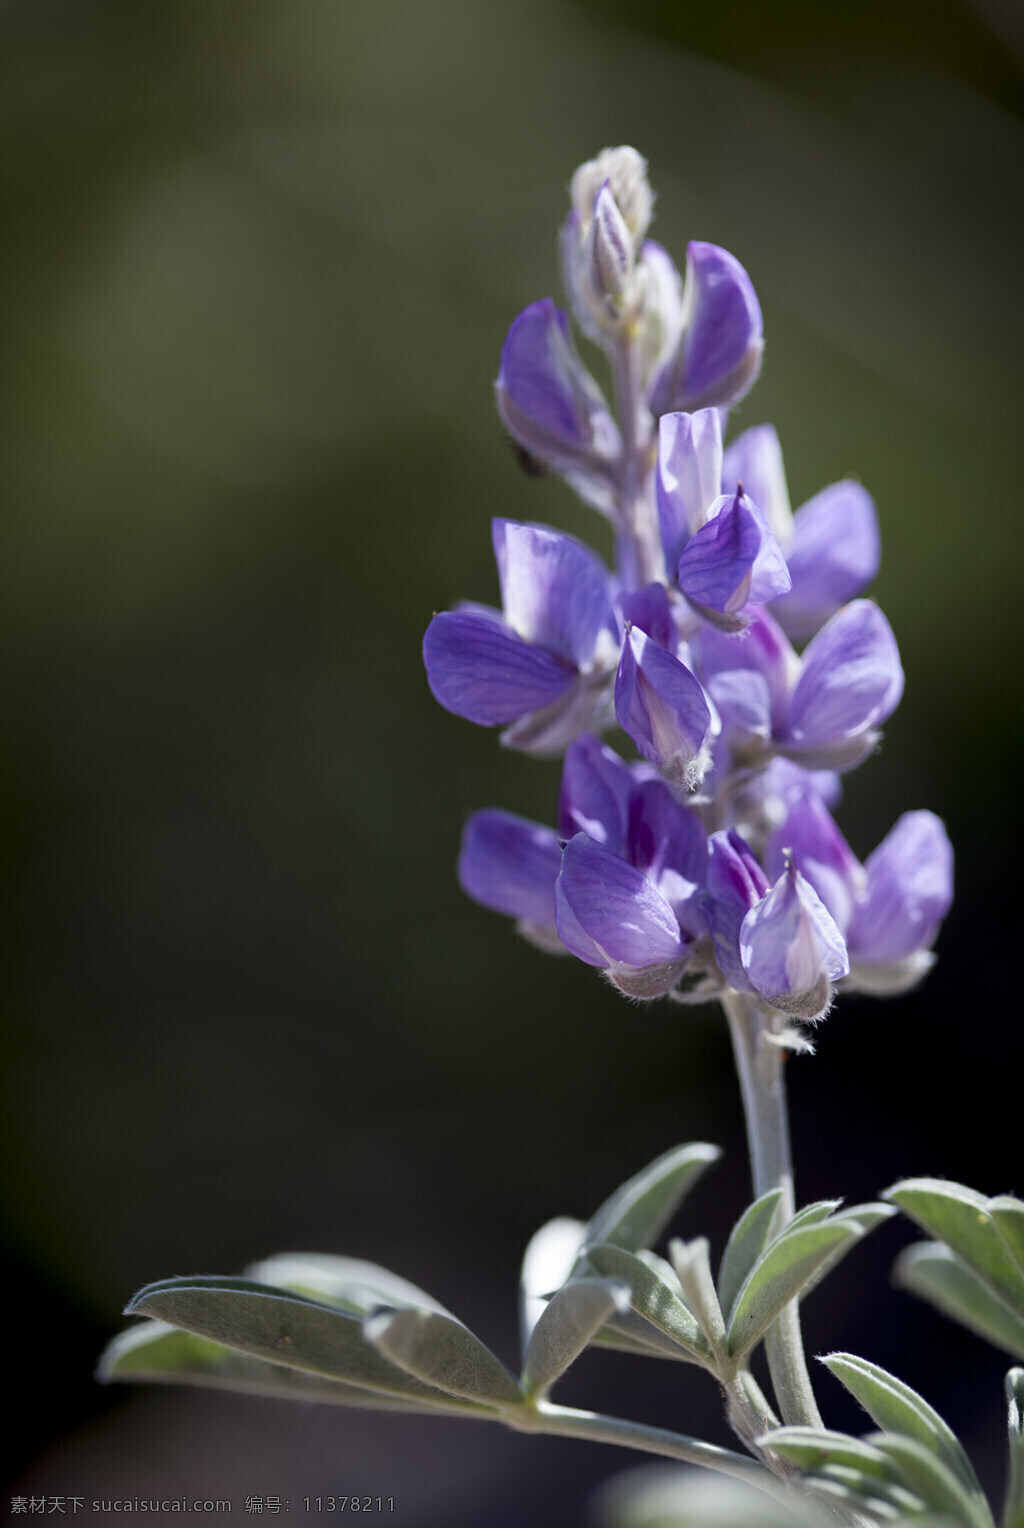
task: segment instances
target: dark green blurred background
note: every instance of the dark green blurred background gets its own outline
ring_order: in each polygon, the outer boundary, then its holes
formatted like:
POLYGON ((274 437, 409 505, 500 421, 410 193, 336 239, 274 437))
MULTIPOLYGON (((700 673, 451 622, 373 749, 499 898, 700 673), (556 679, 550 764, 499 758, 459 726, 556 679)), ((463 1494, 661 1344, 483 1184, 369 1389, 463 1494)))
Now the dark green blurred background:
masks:
MULTIPOLYGON (((137 1285, 176 1272, 228 1272, 278 1249, 367 1255, 424 1284, 513 1359, 515 1265, 529 1233, 553 1213, 585 1214, 622 1178, 677 1140, 704 1137, 728 1148, 679 1229, 721 1238, 745 1201, 744 1151, 725 1033, 715 1012, 629 1007, 579 965, 539 955, 458 892, 452 869, 463 815, 492 802, 550 821, 558 768, 515 756, 431 702, 418 647, 433 609, 495 595, 489 516, 547 520, 608 542, 562 485, 521 476, 495 422, 490 389, 506 324, 531 299, 558 291, 554 240, 572 168, 607 144, 630 141, 648 155, 659 198, 656 233, 681 263, 690 236, 726 244, 754 276, 766 316, 766 368, 738 421, 779 426, 795 504, 850 471, 877 497, 885 552, 877 593, 899 637, 909 683, 880 755, 849 779, 842 824, 863 856, 907 807, 939 810, 958 849, 958 899, 928 985, 904 1001, 842 1001, 791 1078, 800 1196, 871 1196, 900 1174, 945 1173, 989 1192, 1021 1190, 1019 887, 1021 304, 1024 24, 1009 0, 810 5, 459 0, 8 0, 0 5, 2 619, 8 696, 2 760, 8 1380, 18 1399, 12 1491, 49 1495, 282 1497, 351 1492, 396 1496, 396 1520, 421 1528, 583 1523, 588 1490, 628 1457, 433 1420, 417 1422, 201 1395, 99 1390, 91 1365, 137 1285)), ((859 1251, 805 1309, 811 1350, 849 1347, 898 1370, 961 1428, 988 1485, 1001 1488, 1001 1359, 887 1287, 901 1226, 859 1251)), ((588 1355, 562 1396, 727 1440, 715 1398, 699 1376, 588 1355)), ((833 1426, 867 1425, 825 1375, 820 1390, 833 1426)))

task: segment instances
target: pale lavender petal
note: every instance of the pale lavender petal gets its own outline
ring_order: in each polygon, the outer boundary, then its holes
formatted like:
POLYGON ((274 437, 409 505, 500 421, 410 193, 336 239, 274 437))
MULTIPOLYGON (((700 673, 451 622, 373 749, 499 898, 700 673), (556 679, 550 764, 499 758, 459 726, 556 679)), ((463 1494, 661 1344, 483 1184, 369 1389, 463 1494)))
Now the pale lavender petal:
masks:
POLYGON ((765 868, 773 881, 784 873, 788 856, 825 904, 840 930, 845 933, 849 927, 855 900, 866 888, 866 875, 820 797, 813 789, 806 789, 791 799, 785 821, 769 837, 765 850, 765 868))
POLYGON ((855 911, 849 935, 850 954, 858 963, 879 964, 902 960, 930 946, 950 906, 953 893, 953 853, 942 822, 928 810, 905 813, 866 862, 867 891, 855 911))
POLYGON ((555 307, 551 299, 542 299, 523 310, 512 323, 503 348, 496 390, 497 408, 508 430, 526 451, 561 470, 578 469, 601 470, 619 454, 619 433, 597 385, 576 354, 565 313, 555 307))
POLYGON ((645 240, 638 262, 644 272, 645 292, 641 322, 637 338, 640 383, 645 389, 677 348, 682 330, 682 278, 672 259, 664 248, 654 240, 645 240))
POLYGON ((492 522, 492 535, 506 621, 520 637, 583 668, 591 659, 602 631, 609 633, 609 640, 617 640, 615 616, 611 605, 608 574, 599 557, 576 539, 546 527, 496 519, 492 522))
POLYGON ((773 606, 773 613, 795 640, 812 636, 843 604, 862 593, 879 571, 880 543, 874 502, 861 485, 851 480, 832 484, 801 507, 795 515, 792 542, 786 552, 793 589, 773 606))
POLYGON ((657 502, 661 538, 668 567, 674 569, 688 540, 705 522, 711 507, 721 494, 722 458, 721 429, 717 409, 706 409, 693 414, 674 412, 660 419, 657 478, 657 502))
POLYGON ((781 1011, 810 1021, 823 1015, 831 1000, 833 983, 849 973, 849 962, 845 942, 830 913, 811 886, 792 865, 744 919, 740 931, 740 955, 749 980, 766 1001, 781 1011))
POLYGON ((761 510, 775 538, 788 556, 793 530, 793 518, 778 435, 773 426, 766 424, 745 430, 725 449, 722 473, 722 492, 735 493, 740 485, 761 510))
POLYGON ((706 524, 689 540, 678 562, 678 580, 681 591, 695 604, 730 615, 742 610, 748 603, 762 604, 789 590, 790 582, 785 560, 759 509, 744 492, 718 499, 706 524))
POLYGON ((565 839, 582 832, 619 855, 626 856, 630 803, 637 782, 632 770, 613 750, 591 734, 583 734, 566 750, 558 802, 558 829, 565 839))
POLYGON ((555 882, 561 867, 561 846, 555 831, 503 810, 490 809, 473 813, 464 827, 457 876, 464 891, 480 904, 538 927, 555 930, 555 882))
POLYGON ((759 304, 749 277, 737 260, 725 250, 707 243, 691 242, 688 248, 684 301, 684 327, 682 340, 674 358, 659 376, 652 393, 652 408, 657 415, 675 409, 692 410, 736 402, 752 384, 759 370, 763 345, 763 324, 759 304))
POLYGON ((664 965, 685 958, 686 947, 670 905, 644 874, 581 833, 566 845, 556 886, 556 914, 559 933, 568 948, 589 964, 624 965, 635 968, 664 965))
POLYGON ((875 603, 860 599, 838 611, 812 641, 803 655, 802 672, 791 699, 781 740, 787 752, 810 764, 841 769, 857 762, 873 744, 876 729, 894 710, 902 694, 903 678, 896 642, 888 623, 875 603))
POLYGON ((708 858, 704 907, 719 966, 731 986, 742 991, 753 991, 742 964, 739 947, 740 930, 745 917, 767 892, 769 883, 752 851, 735 829, 713 834, 708 841, 708 858))
POLYGON ((706 689, 719 714, 724 734, 734 742, 752 738, 766 741, 771 737, 772 723, 771 695, 767 681, 762 674, 751 669, 737 669, 716 674, 705 680, 706 689))
POLYGON ((712 730, 712 717, 701 684, 683 664, 634 626, 627 635, 615 682, 615 710, 620 726, 628 733, 643 756, 658 767, 669 780, 692 789, 698 784, 708 763, 704 752, 712 730))
POLYGON ((441 704, 457 715, 483 725, 505 724, 559 700, 575 682, 575 670, 566 662, 523 641, 504 622, 496 611, 489 614, 478 608, 441 613, 432 620, 423 640, 423 655, 431 691, 441 704))

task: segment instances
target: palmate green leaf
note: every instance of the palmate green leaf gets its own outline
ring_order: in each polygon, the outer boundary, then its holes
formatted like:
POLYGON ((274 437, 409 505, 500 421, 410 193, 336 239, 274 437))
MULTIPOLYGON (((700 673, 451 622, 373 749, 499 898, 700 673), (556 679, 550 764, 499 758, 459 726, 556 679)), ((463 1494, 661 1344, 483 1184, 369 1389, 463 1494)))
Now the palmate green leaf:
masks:
POLYGON ((835 1353, 820 1360, 855 1398, 880 1428, 916 1439, 944 1462, 967 1489, 984 1501, 974 1471, 960 1443, 940 1415, 910 1387, 877 1365, 851 1354, 835 1353))
POLYGON ((523 1387, 530 1396, 544 1393, 567 1369, 614 1313, 629 1309, 630 1291, 624 1283, 612 1280, 579 1279, 558 1290, 549 1302, 535 1325, 526 1355, 523 1374, 523 1387))
POLYGON ((299 1294, 357 1315, 368 1315, 383 1306, 427 1309, 450 1315, 432 1296, 407 1280, 371 1262, 358 1259, 315 1253, 286 1253, 276 1255, 252 1265, 245 1272, 245 1280, 299 1294))
POLYGON ((648 1262, 618 1246, 608 1244, 586 1248, 587 1261, 602 1275, 621 1281, 630 1288, 633 1311, 699 1362, 708 1363, 711 1359, 711 1351, 696 1319, 678 1292, 648 1262))
POLYGON ((739 1291, 753 1267, 776 1232, 779 1205, 783 1190, 776 1188, 763 1195, 752 1203, 736 1223, 731 1232, 721 1262, 718 1281, 718 1296, 726 1321, 730 1318, 739 1291))
POLYGON ((1005 1384, 1008 1406, 1009 1471, 1006 1497, 1000 1528, 1024 1528, 1024 1369, 1014 1368, 1007 1374, 1005 1384))
POLYGON ((720 1148, 704 1143, 691 1143, 673 1149, 658 1158, 614 1192, 589 1221, 585 1233, 585 1242, 590 1245, 612 1244, 634 1252, 651 1245, 657 1239, 685 1196, 703 1173, 721 1155, 720 1148))
POLYGON ((143 1288, 128 1306, 126 1314, 146 1315, 256 1358, 394 1396, 447 1403, 452 1395, 422 1382, 385 1359, 365 1338, 361 1319, 289 1293, 237 1279, 204 1277, 164 1281, 143 1288))
POLYGON ((913 1244, 901 1253, 894 1267, 894 1278, 898 1284, 937 1307, 940 1311, 1012 1355, 1024 1359, 1024 1318, 1016 1315, 992 1293, 989 1287, 943 1243, 927 1242, 913 1244))
POLYGON ((740 1359, 756 1345, 788 1302, 806 1292, 889 1209, 884 1206, 866 1206, 829 1216, 830 1207, 813 1206, 794 1219, 769 1243, 748 1274, 732 1305, 727 1337, 730 1354, 740 1359))
POLYGON ((309 1402, 346 1405, 369 1409, 437 1414, 452 1412, 483 1416, 495 1414, 480 1407, 446 1397, 437 1402, 411 1396, 390 1395, 250 1356, 152 1319, 113 1338, 101 1358, 96 1377, 102 1382, 129 1381, 187 1384, 208 1388, 309 1402))
POLYGON ((363 1328, 367 1341, 385 1358, 415 1379, 449 1394, 503 1408, 522 1405, 523 1397, 518 1382, 491 1351, 467 1328, 450 1316, 432 1311, 404 1309, 383 1312, 369 1319, 363 1328))
POLYGON ((930 1234, 946 1244, 1014 1314, 1024 1318, 1024 1266, 1018 1261, 1020 1229, 1019 1202, 1005 1195, 993 1201, 964 1186, 936 1179, 921 1178, 900 1181, 885 1195, 930 1234))

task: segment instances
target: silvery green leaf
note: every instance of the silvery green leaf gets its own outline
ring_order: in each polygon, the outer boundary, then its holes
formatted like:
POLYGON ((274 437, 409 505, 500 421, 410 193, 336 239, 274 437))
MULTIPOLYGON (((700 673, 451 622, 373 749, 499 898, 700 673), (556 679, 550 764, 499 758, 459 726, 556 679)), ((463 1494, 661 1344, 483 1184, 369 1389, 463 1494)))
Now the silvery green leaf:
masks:
POLYGON ((385 1360, 366 1342, 361 1321, 340 1311, 291 1294, 239 1280, 205 1277, 163 1281, 141 1289, 127 1308, 126 1314, 148 1315, 251 1356, 384 1393, 445 1403, 451 1396, 417 1380, 385 1360))
POLYGON ((633 1252, 652 1244, 658 1237, 687 1193, 703 1173, 721 1154, 719 1148, 705 1143, 691 1143, 673 1149, 658 1158, 614 1192, 598 1210, 587 1225, 585 1239, 588 1244, 609 1243, 633 1252))
POLYGON ((718 1283, 718 1296, 726 1321, 731 1314, 738 1293, 751 1270, 777 1229, 778 1210, 783 1190, 776 1188, 763 1195, 751 1204, 733 1227, 721 1261, 718 1283))
POLYGON ((563 1286, 571 1275, 587 1230, 582 1222, 566 1217, 558 1217, 546 1223, 532 1237, 524 1253, 520 1283, 520 1322, 522 1353, 524 1359, 533 1329, 552 1293, 563 1286))
POLYGON ((411 1376, 448 1394, 501 1407, 521 1405, 523 1397, 517 1381, 490 1350, 464 1326, 452 1317, 432 1311, 405 1309, 394 1311, 384 1311, 366 1321, 363 1329, 367 1340, 380 1354, 411 1376))
POLYGON ((835 1519, 794 1488, 791 1502, 782 1502, 746 1484, 705 1471, 661 1464, 641 1467, 616 1475, 602 1487, 594 1502, 599 1528, 835 1528, 835 1519))
POLYGON ((711 1358, 710 1348, 695 1318, 678 1293, 643 1260, 619 1246, 605 1244, 585 1249, 587 1260, 601 1274, 624 1282, 630 1288, 633 1311, 700 1361, 707 1362, 711 1358))
POLYGON ((857 1224, 837 1220, 786 1227, 766 1249, 749 1274, 736 1298, 729 1323, 727 1336, 729 1352, 740 1359, 756 1345, 785 1306, 805 1288, 827 1261, 851 1246, 862 1234, 857 1224))
POLYGON ((820 1360, 850 1392, 880 1428, 914 1438, 941 1458, 969 1490, 981 1494, 972 1466, 958 1440, 938 1413, 920 1396, 907 1385, 875 1364, 850 1354, 835 1353, 820 1360))
POLYGON ((1007 1374, 1005 1384, 1008 1406, 1008 1436, 1010 1463, 1006 1497, 1000 1528, 1024 1528, 1024 1369, 1014 1368, 1007 1374))
POLYGON ((994 1528, 993 1520, 985 1498, 976 1484, 972 1487, 965 1484, 958 1474, 928 1446, 917 1439, 892 1432, 874 1434, 867 1440, 874 1443, 895 1465, 902 1483, 936 1513, 968 1528, 994 1528))
POLYGON ((494 1416, 492 1412, 445 1396, 435 1401, 409 1396, 390 1395, 251 1356, 155 1320, 147 1320, 144 1324, 129 1329, 112 1339, 101 1359, 96 1376, 101 1382, 138 1381, 185 1384, 299 1401, 346 1405, 369 1409, 427 1413, 443 1412, 494 1416))
POLYGON ((584 1279, 574 1281, 556 1292, 543 1311, 533 1330, 524 1364, 523 1385, 528 1394, 544 1393, 573 1362, 613 1313, 629 1309, 630 1293, 626 1284, 612 1280, 584 1279))
POLYGON ((989 1200, 989 1209, 1000 1235, 1019 1269, 1024 1273, 1024 1202, 1012 1196, 1004 1195, 995 1197, 989 1200))
POLYGON ((258 1284, 286 1290, 358 1315, 367 1315, 382 1306, 423 1308, 449 1314, 434 1298, 407 1280, 369 1261, 324 1254, 302 1253, 276 1255, 252 1265, 245 1271, 245 1278, 258 1284))
POLYGON ((1015 1212, 1005 1207, 1015 1202, 1005 1196, 996 1202, 1001 1206, 998 1221, 993 1214, 992 1201, 964 1186, 936 1179, 921 1178, 901 1181, 885 1195, 934 1237, 947 1244, 1015 1314, 1024 1316, 1024 1272, 1011 1247, 1016 1245, 1017 1220, 1015 1212))
POLYGON ((724 1352, 726 1333, 725 1323, 711 1272, 709 1245, 705 1238, 697 1238, 687 1244, 675 1238, 670 1244, 670 1257, 686 1303, 695 1316, 712 1350, 717 1355, 724 1352))
POLYGON ((698 1358, 688 1350, 683 1348, 631 1309, 621 1313, 615 1313, 591 1340, 593 1346, 631 1353, 635 1356, 663 1358, 679 1362, 704 1363, 703 1357, 698 1358))
POLYGON ((783 1458, 795 1464, 803 1471, 817 1470, 828 1463, 836 1463, 856 1471, 865 1481, 891 1479, 894 1471, 886 1456, 874 1445, 851 1436, 828 1429, 803 1426, 786 1426, 767 1433, 759 1442, 771 1448, 783 1458))
POLYGON ((943 1313, 1013 1355, 1024 1359, 1024 1319, 1011 1312, 991 1291, 987 1285, 943 1243, 927 1242, 913 1244, 901 1253, 894 1267, 894 1278, 898 1284, 931 1303, 943 1313))
POLYGON ((778 1234, 807 1225, 817 1224, 835 1214, 842 1207, 842 1199, 836 1199, 813 1202, 795 1213, 778 1234))

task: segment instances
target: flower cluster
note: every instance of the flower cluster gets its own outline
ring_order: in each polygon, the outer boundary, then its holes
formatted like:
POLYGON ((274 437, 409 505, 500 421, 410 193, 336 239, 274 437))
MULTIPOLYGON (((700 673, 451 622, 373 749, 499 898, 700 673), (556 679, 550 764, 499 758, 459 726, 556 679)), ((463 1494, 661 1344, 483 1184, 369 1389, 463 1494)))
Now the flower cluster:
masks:
POLYGON ((826 1011, 837 983, 875 993, 897 992, 921 977, 952 894, 952 855, 942 824, 928 811, 906 813, 863 866, 831 818, 843 774, 869 756, 902 694, 903 676, 895 639, 882 611, 862 594, 879 568, 879 542, 873 502, 853 480, 835 483, 792 512, 777 434, 769 424, 750 428, 723 445, 729 410, 757 378, 763 345, 761 311, 748 275, 731 254, 708 243, 690 243, 684 280, 663 248, 646 237, 653 201, 642 158, 619 147, 576 170, 562 243, 565 286, 579 330, 607 357, 614 393, 611 406, 574 346, 569 316, 545 298, 516 317, 504 345, 495 394, 502 421, 525 455, 564 477, 614 528, 615 568, 575 538, 547 527, 496 519, 492 528, 502 608, 467 603, 433 618, 423 652, 431 689, 443 706, 474 723, 502 726, 505 745, 564 759, 556 830, 498 810, 478 811, 466 825, 459 866, 461 884, 478 902, 515 918, 530 939, 598 967, 629 997, 698 1001, 730 991, 747 993, 778 1014, 811 1021, 826 1011), (628 763, 598 737, 616 722, 641 757, 628 763))

